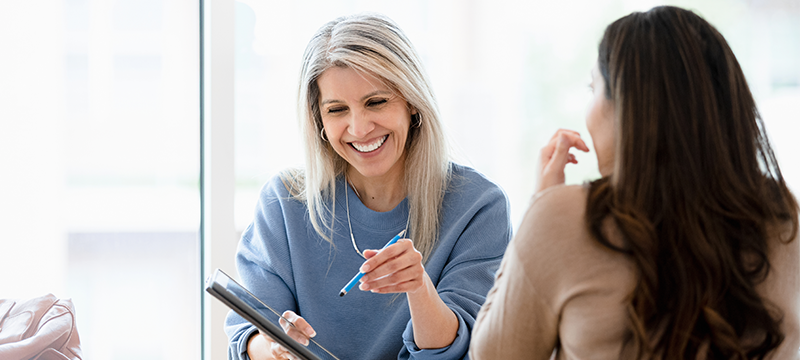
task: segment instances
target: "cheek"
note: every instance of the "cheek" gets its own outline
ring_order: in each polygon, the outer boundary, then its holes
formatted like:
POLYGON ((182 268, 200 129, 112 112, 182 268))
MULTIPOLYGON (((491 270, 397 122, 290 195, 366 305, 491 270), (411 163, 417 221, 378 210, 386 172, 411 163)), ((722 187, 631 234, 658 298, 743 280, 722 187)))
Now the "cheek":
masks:
MULTIPOLYGON (((401 131, 402 133, 401 138, 402 136, 402 143, 398 144, 401 149, 401 151, 405 151, 406 148, 409 142, 412 135, 412 130, 410 127, 410 122, 406 122, 403 126, 401 131)), ((413 130, 417 132, 421 131, 420 130, 419 128, 414 128, 413 130)), ((420 134, 416 134, 417 137, 420 134)))
POLYGON ((332 140, 339 139, 341 136, 341 127, 338 121, 327 119, 323 116, 322 123, 327 139, 332 140))
POLYGON ((586 122, 587 128, 594 144, 595 149, 599 156, 606 157, 608 152, 612 150, 613 146, 613 111, 610 107, 608 100, 602 99, 595 99, 591 106, 587 115, 586 122))
POLYGON ((393 131, 399 140, 397 145, 400 147, 404 147, 408 137, 410 135, 411 119, 411 114, 404 108, 399 107, 393 111, 394 115, 391 117, 393 118, 392 123, 383 125, 393 131))
POLYGON ((593 138, 595 137, 598 129, 601 125, 602 115, 602 110, 600 105, 597 100, 594 100, 588 110, 586 118, 586 125, 588 130, 590 134, 593 138))
POLYGON ((342 134, 342 130, 337 121, 333 121, 327 120, 323 117, 322 122, 324 129, 325 138, 327 142, 334 150, 337 153, 341 156, 343 155, 344 148, 340 141, 342 134))
POLYGON ((409 136, 410 132, 410 122, 408 121, 400 121, 396 126, 395 131, 399 137, 407 138, 409 136))
POLYGON ((613 105, 610 100, 606 99, 602 93, 598 93, 594 97, 587 114, 586 123, 588 130, 592 133, 596 133, 603 132, 609 128, 613 127, 613 118, 614 116, 613 105))

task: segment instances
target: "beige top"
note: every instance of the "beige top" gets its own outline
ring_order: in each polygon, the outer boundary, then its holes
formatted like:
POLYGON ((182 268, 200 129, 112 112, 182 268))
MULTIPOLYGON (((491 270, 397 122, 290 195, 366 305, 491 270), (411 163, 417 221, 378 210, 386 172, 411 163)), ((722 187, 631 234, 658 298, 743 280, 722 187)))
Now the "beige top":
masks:
MULTIPOLYGON (((509 244, 494 284, 477 318, 471 339, 470 356, 473 360, 490 359, 548 359, 552 356, 556 359, 622 359, 622 344, 628 325, 624 303, 635 283, 633 264, 626 256, 605 247, 591 237, 584 220, 587 188, 582 186, 557 186, 541 193, 534 198, 513 241, 509 244)), ((799 359, 800 340, 800 240, 796 239, 788 244, 775 241, 768 255, 772 266, 767 279, 758 288, 759 292, 784 312, 782 328, 787 337, 770 359, 799 359)))

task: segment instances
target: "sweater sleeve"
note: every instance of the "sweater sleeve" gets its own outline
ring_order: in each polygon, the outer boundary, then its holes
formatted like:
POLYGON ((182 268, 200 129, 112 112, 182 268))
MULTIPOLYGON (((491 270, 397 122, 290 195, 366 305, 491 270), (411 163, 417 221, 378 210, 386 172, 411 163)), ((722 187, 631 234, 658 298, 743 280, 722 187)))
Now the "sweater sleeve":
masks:
POLYGON ((563 236, 569 236, 568 231, 557 231, 561 221, 553 212, 561 212, 560 205, 545 193, 553 192, 549 190, 534 197, 517 233, 506 250, 502 264, 486 301, 479 314, 472 334, 473 338, 470 347, 470 356, 474 359, 549 359, 558 343, 560 307, 555 302, 556 284, 564 277, 563 267, 556 264, 561 255, 559 246, 547 246, 563 242, 563 236), (547 201, 542 201, 543 194, 547 201))
MULTIPOLYGON (((477 314, 494 280, 494 275, 500 264, 503 253, 512 235, 507 197, 498 186, 482 187, 480 192, 460 194, 461 198, 470 199, 466 206, 458 208, 458 214, 450 224, 442 224, 442 238, 455 237, 451 247, 444 246, 448 241, 443 242, 432 257, 447 260, 438 279, 426 268, 433 281, 442 300, 454 313, 458 319, 459 325, 455 339, 449 346, 438 349, 419 349, 414 342, 412 323, 409 321, 403 334, 404 343, 410 359, 455 359, 468 358, 471 331, 477 314)), ((433 258, 427 263, 436 262, 433 258)))
MULTIPOLYGON (((280 194, 278 186, 282 187, 280 179, 274 179, 262 189, 253 222, 244 232, 238 246, 236 256, 236 265, 242 284, 258 298, 280 313, 286 310, 296 311, 295 292, 287 236, 281 201, 287 201, 288 197, 280 194)), ((231 310, 226 317, 225 331, 229 339, 229 359, 250 360, 246 353, 248 340, 258 329, 231 310)), ((265 308, 263 313, 270 314, 271 312, 265 308)), ((277 315, 274 320, 277 325, 277 315)))
POLYGON ((548 359, 556 346, 558 331, 558 315, 539 295, 524 270, 524 260, 520 259, 513 240, 504 258, 493 287, 490 292, 478 316, 473 333, 473 338, 470 348, 471 359, 516 359, 520 358, 539 359, 548 359), (520 321, 520 316, 526 320, 520 321))

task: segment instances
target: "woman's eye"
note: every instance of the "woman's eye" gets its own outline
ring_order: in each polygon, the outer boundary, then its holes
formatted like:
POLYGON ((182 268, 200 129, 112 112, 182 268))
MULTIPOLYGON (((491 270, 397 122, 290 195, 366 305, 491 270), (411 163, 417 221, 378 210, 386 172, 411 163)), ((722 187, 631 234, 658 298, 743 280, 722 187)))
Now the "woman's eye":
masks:
POLYGON ((387 100, 385 99, 372 99, 374 100, 369 100, 367 104, 369 106, 374 106, 383 104, 387 102, 387 100))
POLYGON ((343 111, 347 109, 339 107, 333 107, 328 109, 328 113, 338 113, 343 111))

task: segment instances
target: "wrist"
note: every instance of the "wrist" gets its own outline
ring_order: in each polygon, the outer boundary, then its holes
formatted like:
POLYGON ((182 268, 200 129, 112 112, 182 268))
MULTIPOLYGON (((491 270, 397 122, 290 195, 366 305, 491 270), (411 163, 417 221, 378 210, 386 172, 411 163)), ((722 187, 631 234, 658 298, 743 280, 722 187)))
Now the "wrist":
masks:
POLYGON ((409 298, 409 302, 413 296, 415 299, 430 298, 434 293, 438 298, 438 294, 429 277, 426 272, 423 271, 422 282, 420 286, 416 289, 407 291, 406 293, 409 298))
POLYGON ((429 277, 425 273, 423 281, 424 285, 418 290, 412 293, 407 293, 409 306, 411 314, 414 339, 416 346, 421 349, 435 349, 449 346, 455 339, 458 329, 458 319, 453 310, 448 307, 441 298, 429 277))

